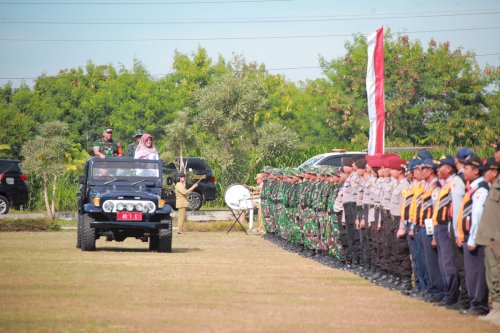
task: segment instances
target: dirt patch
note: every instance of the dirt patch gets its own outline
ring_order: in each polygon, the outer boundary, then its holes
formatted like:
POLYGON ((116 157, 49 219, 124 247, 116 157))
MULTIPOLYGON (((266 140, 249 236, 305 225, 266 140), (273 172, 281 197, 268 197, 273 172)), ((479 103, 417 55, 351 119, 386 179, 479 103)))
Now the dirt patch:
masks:
POLYGON ((97 252, 81 252, 74 247, 76 235, 73 231, 55 233, 0 233, 0 331, 11 332, 281 332, 455 332, 497 332, 498 328, 452 311, 439 308, 372 285, 351 273, 332 269, 314 261, 283 250, 258 236, 246 235, 242 232, 220 233, 186 233, 180 236, 174 235, 173 254, 148 253, 146 244, 132 238, 122 243, 97 241, 97 252))

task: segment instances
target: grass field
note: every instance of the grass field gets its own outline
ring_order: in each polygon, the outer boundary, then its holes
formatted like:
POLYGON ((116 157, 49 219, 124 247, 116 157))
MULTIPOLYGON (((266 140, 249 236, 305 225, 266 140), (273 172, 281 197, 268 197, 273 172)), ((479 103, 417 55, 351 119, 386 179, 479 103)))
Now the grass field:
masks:
POLYGON ((76 235, 74 231, 31 233, 0 233, 0 332, 340 332, 498 332, 498 328, 469 317, 415 300, 373 285, 348 272, 331 269, 316 262, 285 251, 257 236, 237 232, 229 233, 189 233, 174 236, 174 252, 170 254, 151 253, 147 251, 147 244, 136 240, 127 240, 122 243, 98 241, 98 252, 81 252, 74 247, 76 235))

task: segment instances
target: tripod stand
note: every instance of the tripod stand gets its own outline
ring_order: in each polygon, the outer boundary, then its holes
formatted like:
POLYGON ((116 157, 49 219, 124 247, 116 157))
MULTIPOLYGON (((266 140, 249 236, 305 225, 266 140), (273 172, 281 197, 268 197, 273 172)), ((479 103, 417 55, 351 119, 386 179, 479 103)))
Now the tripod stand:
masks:
POLYGON ((227 232, 227 234, 232 230, 236 223, 238 223, 241 227, 244 232, 248 235, 247 231, 245 229, 241 223, 240 221, 240 217, 244 214, 245 210, 233 210, 230 206, 229 208, 230 210, 235 219, 235 220, 227 232))

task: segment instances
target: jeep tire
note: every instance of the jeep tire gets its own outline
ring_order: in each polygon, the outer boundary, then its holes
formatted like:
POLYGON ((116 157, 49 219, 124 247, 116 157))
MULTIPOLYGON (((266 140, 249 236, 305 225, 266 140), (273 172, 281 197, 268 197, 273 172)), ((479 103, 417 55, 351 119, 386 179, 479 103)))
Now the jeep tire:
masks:
POLYGON ((77 241, 76 246, 77 248, 81 248, 82 238, 82 226, 83 216, 82 214, 78 214, 77 232, 77 241))
POLYGON ((94 219, 88 214, 83 214, 82 222, 81 235, 81 250, 84 251, 95 251, 96 249, 96 230, 90 227, 90 223, 94 221, 94 219))
POLYGON ((158 250, 159 242, 159 235, 157 234, 155 235, 150 235, 149 238, 149 249, 150 251, 154 251, 158 250))
POLYGON ((169 225, 168 229, 160 229, 159 232, 158 239, 159 237, 158 248, 158 252, 164 252, 171 253, 172 251, 172 220, 162 220, 161 223, 168 223, 169 225))

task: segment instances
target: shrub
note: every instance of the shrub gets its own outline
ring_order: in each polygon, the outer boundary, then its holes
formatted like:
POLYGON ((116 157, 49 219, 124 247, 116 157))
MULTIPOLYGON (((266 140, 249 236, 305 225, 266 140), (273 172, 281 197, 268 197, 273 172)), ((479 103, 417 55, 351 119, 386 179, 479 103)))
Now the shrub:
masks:
POLYGON ((55 231, 60 230, 60 225, 58 221, 47 218, 22 218, 16 219, 2 218, 0 221, 0 232, 7 232, 30 231, 48 231, 50 230, 55 231))

